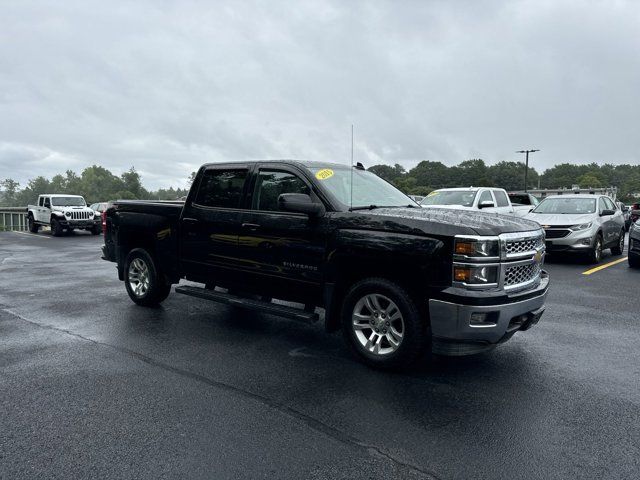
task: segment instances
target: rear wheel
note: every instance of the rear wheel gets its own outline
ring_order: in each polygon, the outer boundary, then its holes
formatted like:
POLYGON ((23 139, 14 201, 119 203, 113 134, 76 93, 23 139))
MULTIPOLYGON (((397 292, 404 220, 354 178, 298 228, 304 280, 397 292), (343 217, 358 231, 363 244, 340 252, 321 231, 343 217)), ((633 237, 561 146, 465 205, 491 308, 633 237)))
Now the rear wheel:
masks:
POLYGON ((367 364, 378 368, 391 369, 406 367, 416 361, 424 351, 429 339, 427 322, 421 317, 419 310, 407 291, 394 282, 380 278, 369 278, 356 283, 347 293, 344 300, 341 314, 343 335, 355 353, 367 364))
POLYGON ((171 285, 165 281, 154 261, 152 257, 146 250, 138 248, 131 251, 127 256, 124 267, 125 277, 125 285, 127 292, 132 300, 137 304, 143 306, 153 306, 157 305, 167 298, 171 290, 171 285))
POLYGON ((611 250, 612 254, 617 256, 622 255, 624 248, 625 235, 625 231, 623 229, 620 233, 620 238, 619 236, 618 244, 614 247, 611 248, 611 250))
POLYGON ((600 233, 598 233, 594 242, 594 244, 589 253, 588 259, 590 263, 596 264, 600 262, 602 257, 602 252, 603 244, 602 237, 600 233))
POLYGON ((57 237, 62 235, 63 233, 63 229, 58 220, 54 218, 53 220, 52 218, 50 224, 52 235, 57 237))
POLYGON ((29 231, 32 233, 38 233, 39 229, 39 225, 37 225, 32 214, 29 214, 28 219, 28 223, 29 231))

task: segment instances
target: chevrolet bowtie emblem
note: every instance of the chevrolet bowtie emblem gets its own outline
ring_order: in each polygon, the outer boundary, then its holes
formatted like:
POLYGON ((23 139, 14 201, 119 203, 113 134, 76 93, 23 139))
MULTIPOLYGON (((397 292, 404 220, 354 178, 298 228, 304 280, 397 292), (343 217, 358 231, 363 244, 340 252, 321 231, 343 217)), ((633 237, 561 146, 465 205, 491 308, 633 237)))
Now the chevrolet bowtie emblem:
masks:
POLYGON ((542 251, 538 251, 534 254, 533 259, 536 263, 541 263, 543 255, 542 251))

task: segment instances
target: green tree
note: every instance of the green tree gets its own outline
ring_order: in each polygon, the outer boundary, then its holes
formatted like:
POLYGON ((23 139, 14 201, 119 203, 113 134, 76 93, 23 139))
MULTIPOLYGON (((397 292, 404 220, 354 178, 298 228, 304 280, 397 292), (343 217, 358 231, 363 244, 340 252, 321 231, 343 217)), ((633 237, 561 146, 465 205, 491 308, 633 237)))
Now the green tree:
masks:
POLYGON ((407 175, 406 175, 398 179, 397 178, 395 185, 398 189, 407 194, 410 194, 413 189, 417 187, 417 178, 407 175))
POLYGON ((128 191, 134 194, 136 198, 144 198, 148 196, 148 192, 144 189, 142 185, 140 176, 133 166, 128 171, 123 173, 121 177, 123 184, 124 190, 128 191))
POLYGON ((599 177, 599 175, 589 172, 580 176, 577 180, 577 184, 584 188, 598 188, 604 186, 599 177))
POLYGON ((415 178, 419 186, 428 186, 434 188, 440 188, 452 186, 451 177, 449 168, 440 162, 426 161, 421 161, 418 165, 409 171, 408 175, 415 178))
POLYGON ((2 192, 0 192, 0 204, 7 206, 16 206, 17 195, 19 187, 19 183, 10 178, 6 178, 5 180, 0 181, 0 187, 2 187, 2 192))
POLYGON ((452 167, 451 166, 450 181, 457 186, 489 186, 488 169, 483 159, 470 159, 463 162, 456 166, 452 167))
MULTIPOLYGON (((487 174, 490 186, 501 188, 508 190, 521 190, 524 188, 525 166, 524 162, 503 161, 489 167, 487 174)), ((537 186, 538 174, 533 168, 529 167, 528 172, 528 189, 537 186)))
POLYGON ((129 190, 124 184, 124 182, 108 170, 100 166, 94 165, 84 169, 79 180, 76 191, 71 191, 67 188, 67 193, 81 194, 89 204, 95 202, 110 200, 115 193, 120 190, 129 190))
POLYGON ((375 165, 367 169, 389 182, 393 183, 407 173, 406 172, 403 166, 396 164, 393 167, 388 165, 381 164, 379 165, 375 165))

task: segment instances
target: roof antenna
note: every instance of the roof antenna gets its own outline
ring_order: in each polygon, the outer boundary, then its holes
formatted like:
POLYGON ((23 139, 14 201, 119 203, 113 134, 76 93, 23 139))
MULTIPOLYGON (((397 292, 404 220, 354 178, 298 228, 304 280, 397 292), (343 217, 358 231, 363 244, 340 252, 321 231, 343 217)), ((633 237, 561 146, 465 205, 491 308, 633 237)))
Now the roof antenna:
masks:
POLYGON ((351 174, 350 197, 350 210, 354 209, 353 208, 353 172, 354 166, 353 162, 354 158, 354 132, 353 123, 351 126, 351 169, 350 176, 351 174))

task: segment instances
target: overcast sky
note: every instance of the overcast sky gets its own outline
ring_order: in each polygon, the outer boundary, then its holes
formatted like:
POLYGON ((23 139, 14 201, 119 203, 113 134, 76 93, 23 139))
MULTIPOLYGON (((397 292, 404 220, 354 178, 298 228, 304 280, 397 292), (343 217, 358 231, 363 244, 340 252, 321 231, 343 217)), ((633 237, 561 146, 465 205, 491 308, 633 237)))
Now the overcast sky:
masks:
POLYGON ((355 125, 355 158, 368 166, 378 163, 399 163, 409 168, 425 158, 451 165, 478 156, 489 163, 519 158, 513 151, 530 147, 542 149, 531 158, 539 171, 558 162, 638 163, 640 153, 640 1, 418 1, 252 2, 88 1, 40 2, 0 0, 0 178, 11 177, 23 183, 29 178, 100 164, 118 174, 134 165, 148 188, 183 186, 189 173, 205 162, 266 158, 293 158, 349 162, 351 123, 355 125))

